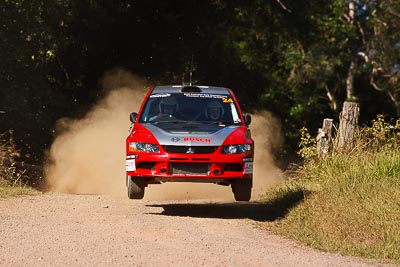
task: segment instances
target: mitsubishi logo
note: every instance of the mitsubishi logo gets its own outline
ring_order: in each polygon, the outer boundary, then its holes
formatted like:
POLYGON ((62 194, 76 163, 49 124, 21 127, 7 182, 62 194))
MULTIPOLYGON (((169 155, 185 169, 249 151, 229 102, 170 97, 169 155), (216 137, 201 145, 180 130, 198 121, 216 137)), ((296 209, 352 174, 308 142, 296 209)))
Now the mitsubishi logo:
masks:
POLYGON ((192 147, 189 147, 187 151, 186 150, 186 154, 194 154, 194 149, 193 151, 192 147))

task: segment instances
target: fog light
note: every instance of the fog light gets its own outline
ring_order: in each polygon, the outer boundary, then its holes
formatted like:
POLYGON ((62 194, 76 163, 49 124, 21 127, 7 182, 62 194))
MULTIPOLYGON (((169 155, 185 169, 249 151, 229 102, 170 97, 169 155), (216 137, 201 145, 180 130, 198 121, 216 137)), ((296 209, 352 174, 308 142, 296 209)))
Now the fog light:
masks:
POLYGON ((216 175, 217 175, 221 174, 221 170, 219 169, 215 169, 211 172, 216 175))

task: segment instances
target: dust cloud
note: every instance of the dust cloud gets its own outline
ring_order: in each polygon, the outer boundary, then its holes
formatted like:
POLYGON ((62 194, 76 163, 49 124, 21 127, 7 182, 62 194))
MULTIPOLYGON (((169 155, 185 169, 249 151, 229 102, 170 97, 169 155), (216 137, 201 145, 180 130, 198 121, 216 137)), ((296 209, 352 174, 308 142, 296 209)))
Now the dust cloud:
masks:
POLYGON ((137 111, 147 90, 141 79, 122 69, 116 69, 105 73, 101 82, 104 92, 104 98, 97 103, 86 115, 83 119, 75 120, 65 118, 58 121, 57 128, 60 133, 51 146, 49 153, 49 159, 45 167, 47 185, 51 191, 68 193, 85 194, 99 194, 122 195, 125 191, 125 140, 130 126, 129 117, 130 112, 137 111))
MULTIPOLYGON (((125 185, 125 141, 130 126, 129 117, 130 112, 139 110, 142 101, 148 89, 142 79, 123 69, 118 68, 105 73, 101 81, 104 92, 104 96, 82 119, 76 120, 65 118, 58 121, 57 128, 59 133, 48 152, 48 160, 45 167, 47 184, 50 191, 77 194, 100 194, 121 197, 128 197, 125 185)), ((261 112, 252 115, 252 122, 250 126, 255 142, 254 183, 252 200, 256 199, 270 188, 283 180, 282 172, 275 164, 271 152, 280 147, 283 142, 278 121, 268 112, 261 112)), ((233 195, 230 187, 211 184, 189 183, 168 183, 160 185, 149 185, 146 189, 145 200, 177 200, 204 199, 222 201, 233 201, 233 195)))
POLYGON ((277 165, 273 154, 282 148, 284 142, 280 121, 273 116, 269 111, 263 111, 252 114, 252 123, 250 124, 250 128, 255 144, 254 169, 252 199, 257 199, 266 193, 271 188, 284 181, 284 176, 282 170, 277 165))

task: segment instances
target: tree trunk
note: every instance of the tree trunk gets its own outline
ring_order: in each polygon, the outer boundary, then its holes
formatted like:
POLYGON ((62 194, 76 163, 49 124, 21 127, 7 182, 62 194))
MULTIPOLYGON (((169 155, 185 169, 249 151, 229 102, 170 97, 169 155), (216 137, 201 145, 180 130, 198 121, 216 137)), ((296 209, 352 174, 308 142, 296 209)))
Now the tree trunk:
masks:
POLYGON ((331 150, 332 146, 332 130, 333 120, 331 119, 324 119, 322 128, 319 129, 319 132, 317 138, 317 151, 318 155, 320 158, 324 158, 328 155, 331 150))
POLYGON ((354 139, 356 132, 358 120, 359 112, 359 107, 358 103, 352 102, 344 102, 343 109, 340 116, 340 120, 338 136, 338 148, 345 150, 348 150, 352 148, 354 144, 354 139))
POLYGON ((350 24, 353 24, 354 23, 355 13, 355 0, 350 0, 348 6, 349 4, 349 12, 350 24))
MULTIPOLYGON (((355 47, 353 46, 351 50, 350 59, 350 63, 346 80, 346 101, 353 101, 355 100, 354 89, 354 79, 355 71, 357 64, 356 59, 357 61, 357 52, 355 47)), ((348 6, 349 10, 348 16, 349 18, 349 24, 352 25, 355 23, 355 0, 349 0, 348 6)))
POLYGON ((355 99, 354 92, 354 76, 356 64, 356 58, 353 56, 352 56, 350 64, 346 81, 346 100, 351 101, 355 99))

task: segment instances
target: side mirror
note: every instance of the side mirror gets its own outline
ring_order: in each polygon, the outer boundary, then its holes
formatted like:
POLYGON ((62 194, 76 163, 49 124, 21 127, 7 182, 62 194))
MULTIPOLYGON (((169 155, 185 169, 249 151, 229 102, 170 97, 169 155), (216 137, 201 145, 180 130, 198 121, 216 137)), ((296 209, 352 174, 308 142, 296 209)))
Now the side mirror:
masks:
POLYGON ((246 126, 250 125, 252 118, 251 120, 251 115, 249 114, 245 114, 244 117, 245 122, 246 126))
POLYGON ((131 123, 134 123, 136 120, 138 113, 134 112, 133 111, 130 115, 130 119, 131 123))

